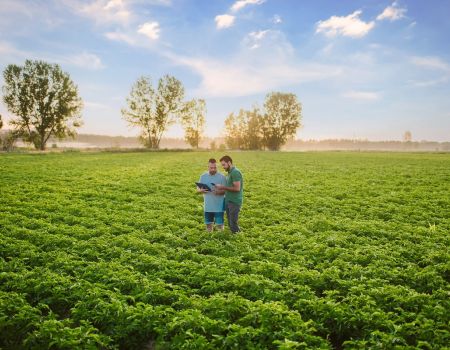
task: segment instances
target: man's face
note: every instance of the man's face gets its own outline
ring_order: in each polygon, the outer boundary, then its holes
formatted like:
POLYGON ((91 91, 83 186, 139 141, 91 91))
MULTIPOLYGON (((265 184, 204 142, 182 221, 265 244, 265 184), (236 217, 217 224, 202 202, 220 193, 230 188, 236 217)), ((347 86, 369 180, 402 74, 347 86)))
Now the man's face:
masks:
POLYGON ((224 170, 228 172, 229 171, 231 167, 231 163, 229 162, 221 161, 221 164, 224 170))
POLYGON ((215 175, 217 172, 217 167, 216 163, 208 163, 208 170, 210 175, 215 175))

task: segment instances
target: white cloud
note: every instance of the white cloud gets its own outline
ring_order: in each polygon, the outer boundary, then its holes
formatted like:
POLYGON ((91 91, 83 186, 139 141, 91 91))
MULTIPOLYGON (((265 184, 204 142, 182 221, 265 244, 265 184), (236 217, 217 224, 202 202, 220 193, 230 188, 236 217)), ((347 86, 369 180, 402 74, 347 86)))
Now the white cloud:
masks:
POLYGON ((250 63, 237 60, 229 62, 205 58, 176 57, 173 62, 189 67, 202 77, 201 85, 197 92, 200 96, 230 97, 235 96, 242 96, 267 92, 274 89, 295 85, 311 81, 326 79, 340 74, 339 68, 316 64, 298 64, 284 65, 270 64, 254 66, 250 63))
POLYGON ((137 41, 135 37, 131 34, 119 31, 116 31, 112 32, 108 32, 103 35, 110 40, 117 41, 121 41, 133 46, 137 45, 137 41))
POLYGON ((274 15, 271 20, 273 22, 271 23, 278 24, 282 23, 282 19, 281 16, 277 15, 274 15))
POLYGON ((384 20, 386 19, 391 21, 395 21, 405 17, 405 14, 407 10, 408 9, 399 7, 398 3, 396 1, 390 6, 386 7, 382 13, 378 15, 376 19, 379 20, 384 20))
POLYGON ((227 28, 232 26, 233 25, 235 20, 235 16, 230 15, 226 14, 222 14, 224 15, 218 15, 215 17, 216 27, 219 29, 227 28))
POLYGON ((96 55, 91 53, 83 52, 83 53, 75 55, 71 57, 68 57, 65 59, 67 62, 82 68, 85 68, 91 70, 99 70, 105 68, 105 67, 101 61, 101 59, 96 55))
POLYGON ((425 56, 421 57, 417 56, 415 56, 411 58, 412 63, 418 66, 429 69, 439 70, 450 73, 450 67, 449 63, 445 62, 441 58, 433 56, 425 56))
POLYGON ((90 70, 99 70, 105 68, 105 67, 101 60, 97 55, 87 52, 83 52, 75 54, 72 53, 68 54, 52 54, 40 52, 23 51, 17 48, 13 45, 7 42, 0 41, 0 63, 4 58, 6 63, 12 63, 23 64, 23 60, 27 59, 47 61, 51 63, 56 63, 62 66, 63 70, 65 65, 71 65, 90 70))
MULTIPOLYGON (((258 53, 250 53, 258 57, 271 56, 275 60, 279 60, 281 61, 293 55, 294 49, 282 31, 266 29, 267 30, 254 31, 247 34, 243 39, 241 43, 242 53, 246 53, 246 49, 254 50, 258 49, 258 53)), ((254 60, 257 58, 251 58, 254 60)))
POLYGON ((287 41, 282 32, 271 30, 264 30, 250 33, 241 41, 241 48, 231 57, 225 57, 220 59, 199 56, 192 57, 177 55, 171 52, 166 52, 165 56, 175 64, 187 67, 200 76, 201 82, 196 91, 197 96, 229 97, 249 95, 268 92, 272 90, 298 85, 307 82, 333 78, 342 73, 341 67, 300 61, 295 57, 292 45, 287 41), (251 46, 256 43, 251 40, 256 40, 257 48, 251 46))
POLYGON ((338 35, 346 36, 355 38, 359 38, 364 36, 368 34, 370 30, 374 27, 375 21, 367 22, 362 21, 359 17, 362 13, 362 11, 358 10, 347 16, 332 16, 327 20, 323 21, 319 21, 317 24, 316 33, 323 33, 329 37, 334 37, 338 35))
POLYGON ((130 10, 126 1, 122 0, 96 0, 89 3, 82 2, 78 0, 64 0, 64 3, 77 13, 93 20, 99 24, 112 24, 127 25, 130 21, 133 15, 132 11, 130 10))
POLYGON ((152 40, 156 40, 159 38, 160 28, 159 23, 157 22, 148 22, 139 26, 138 33, 142 34, 146 36, 152 40))
POLYGON ((428 87, 446 83, 450 80, 450 64, 438 57, 434 56, 415 56, 411 58, 411 63, 418 67, 428 70, 435 71, 434 76, 432 77, 426 77, 420 80, 410 80, 409 83, 411 86, 418 87, 428 87))
POLYGON ((231 10, 232 12, 236 12, 242 9, 248 5, 259 5, 265 2, 265 0, 238 0, 231 6, 231 10))
POLYGON ((261 42, 264 38, 269 32, 269 30, 260 30, 262 31, 257 31, 249 33, 246 38, 245 40, 247 41, 247 46, 251 49, 255 49, 259 47, 261 42))
POLYGON ((449 77, 445 77, 444 75, 444 77, 436 79, 426 80, 411 80, 408 82, 411 86, 416 87, 429 87, 445 83, 449 81, 449 77))
POLYGON ((352 91, 345 92, 342 96, 346 98, 361 100, 372 101, 377 100, 380 98, 380 94, 378 92, 364 91, 356 91, 352 90, 352 91))

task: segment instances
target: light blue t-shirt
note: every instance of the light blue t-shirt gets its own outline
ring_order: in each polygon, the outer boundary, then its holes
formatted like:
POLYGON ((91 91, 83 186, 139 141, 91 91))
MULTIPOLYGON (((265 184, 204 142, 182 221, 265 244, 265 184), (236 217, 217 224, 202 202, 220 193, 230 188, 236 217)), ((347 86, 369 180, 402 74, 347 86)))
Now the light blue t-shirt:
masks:
MULTIPOLYGON (((224 195, 216 195, 213 193, 204 193, 204 212, 224 212, 224 195)), ((214 188, 210 183, 226 185, 226 177, 222 174, 217 172, 216 174, 210 176, 209 172, 205 172, 205 173, 201 175, 199 182, 203 183, 207 185, 211 188, 214 188)))

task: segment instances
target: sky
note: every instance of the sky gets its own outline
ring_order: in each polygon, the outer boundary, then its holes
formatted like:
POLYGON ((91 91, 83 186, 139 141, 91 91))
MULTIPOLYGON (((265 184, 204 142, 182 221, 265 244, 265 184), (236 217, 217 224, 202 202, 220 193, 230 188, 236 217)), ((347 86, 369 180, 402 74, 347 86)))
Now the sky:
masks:
MULTIPOLYGON (((205 98, 207 107, 206 136, 222 136, 225 118, 232 112, 263 105, 266 94, 273 91, 295 93, 302 104, 302 126, 296 137, 304 139, 351 138, 375 140, 401 140, 406 130, 411 131, 414 140, 450 141, 450 0, 387 0, 336 1, 331 0, 0 0, 0 71, 4 70, 8 64, 23 64, 26 59, 37 59, 59 64, 73 79, 84 102, 83 126, 78 132, 108 135, 137 135, 139 131, 128 126, 120 112, 133 83, 141 76, 149 76, 155 84, 165 73, 177 77, 185 85, 186 99, 205 98)), ((175 124, 165 136, 182 137, 182 128, 175 124)), ((0 114, 8 121, 12 116, 0 102, 0 114)))

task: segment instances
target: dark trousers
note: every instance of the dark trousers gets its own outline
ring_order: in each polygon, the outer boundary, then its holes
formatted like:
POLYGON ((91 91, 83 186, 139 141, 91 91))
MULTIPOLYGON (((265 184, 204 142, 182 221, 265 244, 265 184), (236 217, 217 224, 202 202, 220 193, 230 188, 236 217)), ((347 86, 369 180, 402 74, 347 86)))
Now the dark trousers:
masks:
POLYGON ((240 230, 238 223, 240 208, 241 210, 241 205, 236 204, 231 202, 226 203, 226 213, 230 230, 234 233, 239 232, 240 230))

